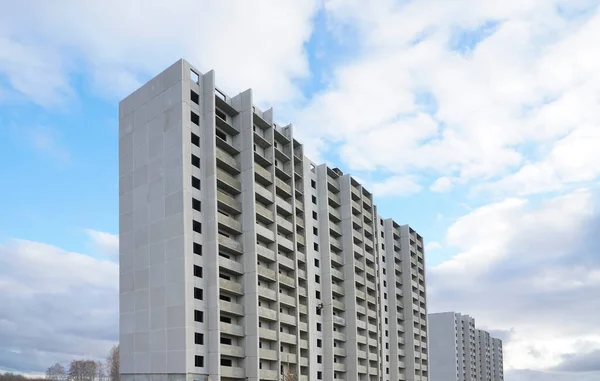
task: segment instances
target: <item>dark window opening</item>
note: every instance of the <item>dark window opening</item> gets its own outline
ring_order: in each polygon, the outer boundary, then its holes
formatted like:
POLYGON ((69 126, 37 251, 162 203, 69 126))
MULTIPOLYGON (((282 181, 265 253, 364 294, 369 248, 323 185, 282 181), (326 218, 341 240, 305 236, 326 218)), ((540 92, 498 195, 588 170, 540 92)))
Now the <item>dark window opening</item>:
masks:
POLYGON ((195 310, 194 313, 194 320, 197 322, 203 322, 203 311, 195 310))
POLYGON ((220 118, 223 120, 227 120, 226 114, 220 110, 219 109, 215 109, 215 114, 220 118))
POLYGON ((200 190, 200 179, 196 178, 197 177, 192 176, 192 187, 196 189, 200 190))
POLYGON ((200 234, 202 233, 202 224, 200 222, 193 220, 193 231, 200 234))
POLYGON ((200 120, 199 115, 191 111, 191 121, 195 124, 199 126, 199 122, 200 120))
POLYGON ((192 90, 190 90, 190 98, 192 102, 199 105, 199 94, 192 90))
POLYGON ((202 255, 202 245, 194 242, 193 245, 193 250, 194 254, 201 255, 202 255))
POLYGON ((201 278, 203 277, 203 268, 197 265, 194 265, 194 276, 201 278))
POLYGON ((204 335, 201 333, 195 333, 195 344, 202 345, 204 344, 204 335))
POLYGON ((197 135, 193 133, 191 133, 191 141, 195 146, 200 147, 200 137, 197 135))
POLYGON ((192 208, 197 211, 200 212, 201 210, 201 202, 198 200, 193 198, 192 201, 192 208))
POLYGON ((222 140, 227 141, 227 135, 222 131, 218 129, 216 129, 216 136, 217 136, 222 139, 222 140))
POLYGON ((200 158, 192 154, 191 157, 191 164, 196 167, 199 168, 200 168, 200 158))
POLYGON ((202 356, 195 356, 195 366, 198 367, 203 367, 204 365, 204 357, 202 356))
POLYGON ((203 290, 199 288, 195 287, 194 290, 194 298, 199 300, 203 300, 203 290))

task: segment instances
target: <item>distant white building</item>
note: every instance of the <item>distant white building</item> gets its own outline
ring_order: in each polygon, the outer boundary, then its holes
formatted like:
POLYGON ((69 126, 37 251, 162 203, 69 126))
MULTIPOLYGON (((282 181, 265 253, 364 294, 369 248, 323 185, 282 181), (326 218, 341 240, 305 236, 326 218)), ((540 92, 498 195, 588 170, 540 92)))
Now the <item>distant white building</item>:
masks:
POLYGON ((503 381, 503 363, 502 340, 491 337, 489 333, 475 328, 475 321, 472 317, 454 312, 428 314, 429 339, 430 381, 503 381))

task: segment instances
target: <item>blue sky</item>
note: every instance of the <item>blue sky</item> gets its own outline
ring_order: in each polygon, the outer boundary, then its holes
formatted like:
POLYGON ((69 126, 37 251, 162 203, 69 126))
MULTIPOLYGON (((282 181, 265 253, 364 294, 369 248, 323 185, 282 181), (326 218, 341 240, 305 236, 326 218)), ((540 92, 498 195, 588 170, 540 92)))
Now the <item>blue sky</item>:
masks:
POLYGON ((598 381, 600 368, 591 366, 600 356, 600 331, 590 311, 600 306, 588 296, 600 293, 600 263, 597 248, 600 120, 600 55, 596 50, 600 37, 598 0, 505 1, 500 3, 471 0, 377 1, 366 7, 358 0, 271 1, 256 3, 233 1, 229 4, 178 0, 167 6, 158 1, 96 2, 58 1, 52 4, 26 0, 17 3, 0 0, 0 157, 0 179, 0 289, 0 331, 0 369, 34 373, 57 361, 69 361, 75 354, 103 357, 117 337, 115 326, 118 241, 118 101, 181 57, 204 71, 215 69, 219 86, 232 96, 252 86, 259 107, 274 107, 277 122, 293 124, 311 159, 332 164, 362 180, 374 193, 381 215, 414 226, 427 240, 428 290, 430 311, 455 310, 474 315, 479 324, 505 335, 507 381, 548 380, 598 381), (88 351, 34 350, 33 339, 17 334, 24 311, 43 322, 44 311, 35 307, 55 300, 67 305, 84 301, 95 306, 102 320, 91 317, 84 323, 68 310, 43 323, 66 333, 61 337, 38 331, 54 342, 88 351), (17 277, 29 266, 44 273, 44 263, 53 263, 54 272, 37 280, 17 277), (563 298, 571 300, 570 315, 560 308, 563 298), (14 348, 27 355, 27 360, 14 357, 14 348), (77 326, 69 332, 65 321, 77 326))

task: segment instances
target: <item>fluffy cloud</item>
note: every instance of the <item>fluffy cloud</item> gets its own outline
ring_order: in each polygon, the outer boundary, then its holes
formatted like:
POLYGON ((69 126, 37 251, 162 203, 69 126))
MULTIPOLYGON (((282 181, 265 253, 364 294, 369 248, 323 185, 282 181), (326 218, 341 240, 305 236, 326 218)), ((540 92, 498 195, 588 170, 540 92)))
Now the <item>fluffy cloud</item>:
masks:
POLYGON ((411 177, 395 176, 396 177, 391 177, 382 182, 373 184, 371 188, 373 192, 377 196, 381 197, 390 196, 405 196, 416 193, 420 191, 422 187, 411 177))
POLYGON ((311 33, 311 19, 316 9, 316 1, 267 1, 256 3, 235 0, 223 2, 180 0, 170 2, 167 7, 163 1, 130 1, 125 4, 116 0, 82 3, 75 0, 62 0, 60 4, 28 1, 11 4, 0 15, 0 75, 5 75, 11 87, 41 105, 50 106, 72 94, 72 74, 85 73, 100 92, 123 97, 143 82, 183 56, 198 65, 201 70, 217 69, 219 86, 234 93, 253 86, 260 101, 270 102, 300 96, 292 80, 308 74, 308 66, 303 47, 311 33))
POLYGON ((74 359, 87 358, 103 360, 111 347, 118 339, 118 264, 97 260, 83 254, 68 252, 59 248, 31 241, 13 240, 0 245, 0 332, 0 356, 3 370, 31 373, 44 372, 47 367, 58 361, 65 364, 74 359))
POLYGON ((103 253, 113 260, 117 260, 119 252, 119 236, 109 233, 94 230, 90 229, 87 229, 86 232, 91 239, 93 244, 103 253))
MULTIPOLYGON (((600 233, 600 212, 597 199, 591 191, 581 190, 537 203, 523 199, 510 199, 479 208, 460 218, 449 228, 445 243, 460 250, 458 255, 429 271, 429 294, 431 311, 455 310, 474 315, 480 326, 511 332, 505 347, 505 365, 512 370, 525 369, 541 371, 552 367, 565 371, 575 371, 578 365, 583 370, 586 357, 581 353, 591 353, 600 348, 600 329, 596 323, 596 311, 600 310, 600 302, 596 296, 600 293, 600 262, 598 237, 600 233), (588 343, 586 348, 581 348, 581 342, 588 343)), ((561 375, 514 372, 510 380, 562 380, 561 375)), ((571 380, 587 379, 571 374, 571 380)))
POLYGON ((518 187, 518 195, 560 189, 563 182, 587 181, 600 175, 600 160, 590 152, 600 121, 597 105, 600 93, 600 77, 595 69, 600 63, 600 55, 594 48, 600 34, 600 14, 595 1, 517 1, 487 2, 464 0, 450 2, 435 0, 406 2, 382 1, 366 9, 361 2, 332 0, 325 3, 332 28, 357 30, 360 55, 335 69, 328 88, 311 99, 307 107, 296 116, 296 124, 309 130, 305 135, 318 136, 340 147, 341 156, 352 169, 371 170, 379 168, 398 173, 432 171, 442 176, 432 187, 433 192, 449 189, 452 176, 463 182, 499 179, 519 169, 521 173, 509 176, 493 187, 505 193, 518 187), (547 157, 552 163, 550 170, 544 162, 537 164, 537 157, 547 157))

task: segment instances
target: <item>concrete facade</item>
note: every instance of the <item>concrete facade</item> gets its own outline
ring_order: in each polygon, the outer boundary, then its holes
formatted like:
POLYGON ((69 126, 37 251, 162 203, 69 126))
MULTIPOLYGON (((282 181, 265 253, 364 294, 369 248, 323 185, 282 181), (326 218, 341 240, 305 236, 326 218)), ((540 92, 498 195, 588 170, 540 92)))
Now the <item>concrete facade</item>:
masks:
POLYGON ((503 371, 502 344, 501 340, 491 337, 489 333, 475 328, 475 321, 472 317, 453 312, 429 314, 430 339, 431 381, 504 381, 503 371))
POLYGON ((180 60, 123 100, 119 106, 120 132, 120 317, 121 371, 124 381, 137 380, 279 380, 282 374, 296 375, 298 380, 428 381, 427 319, 423 238, 410 227, 378 216, 371 193, 352 177, 324 164, 315 164, 303 155, 303 147, 293 136, 293 125, 281 126, 273 121, 273 109, 262 111, 254 106, 252 89, 231 98, 215 87, 215 75, 213 71, 203 74, 184 60, 180 60))

